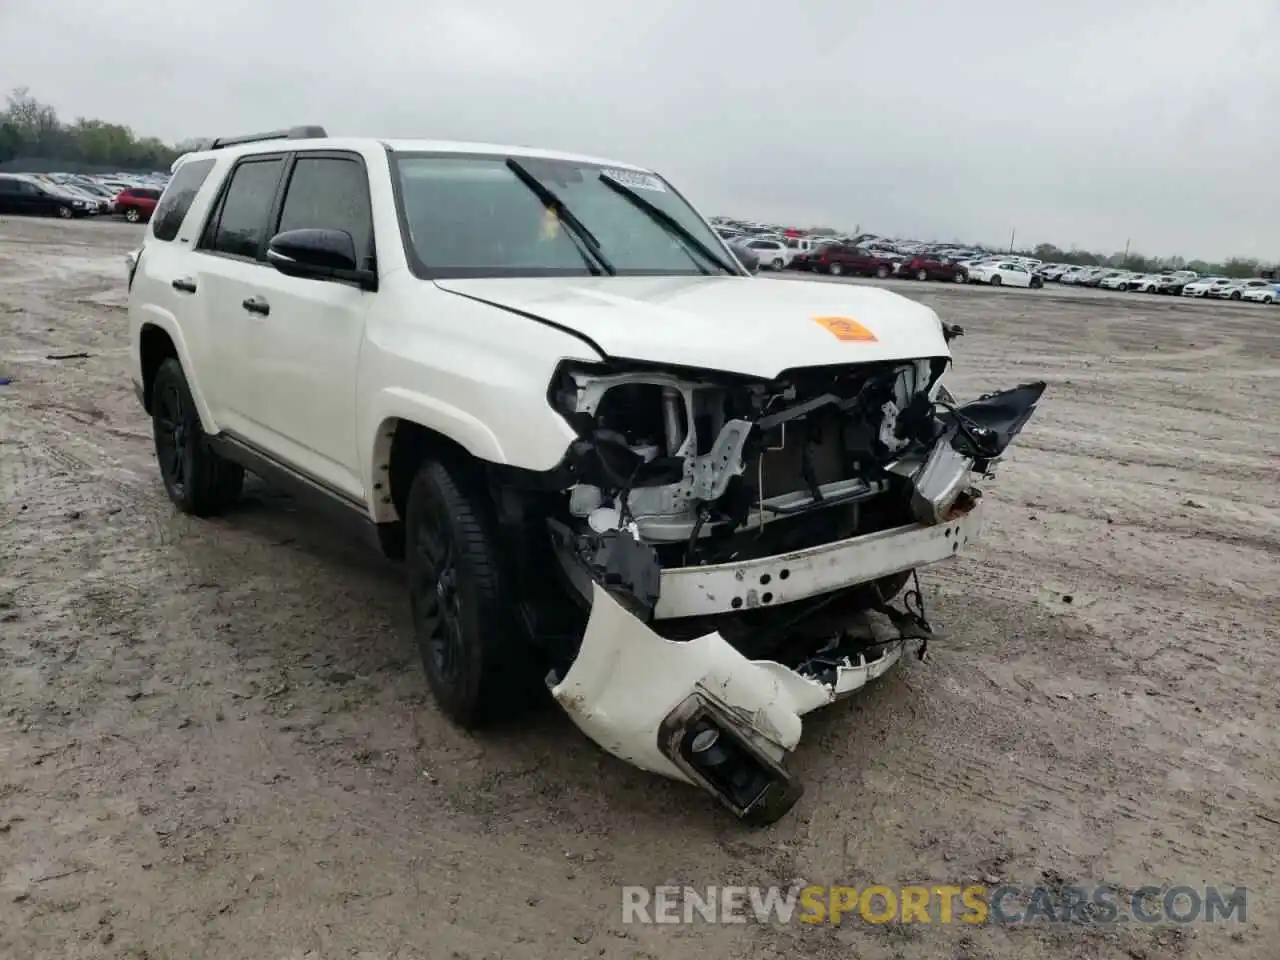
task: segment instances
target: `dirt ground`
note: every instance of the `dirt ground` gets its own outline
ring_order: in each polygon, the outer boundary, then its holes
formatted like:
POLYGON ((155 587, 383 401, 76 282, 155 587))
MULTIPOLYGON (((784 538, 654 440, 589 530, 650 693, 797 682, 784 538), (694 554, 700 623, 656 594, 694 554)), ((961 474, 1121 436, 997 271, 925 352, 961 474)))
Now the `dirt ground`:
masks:
POLYGON ((178 517, 164 496, 154 464, 148 424, 128 381, 123 255, 141 236, 126 224, 0 221, 0 377, 0 559, 0 958, 268 959, 565 958, 1123 958, 1276 957, 1280 851, 1280 703, 1276 698, 1280 602, 1280 309, 1071 291, 989 291, 935 284, 897 285, 967 328, 950 386, 961 397, 1041 377, 1050 383, 1040 411, 988 489, 988 532, 977 548, 923 577, 930 615, 946 638, 850 701, 811 717, 794 763, 808 789, 794 813, 770 829, 746 829, 693 789, 649 777, 603 754, 552 710, 512 729, 474 737, 452 728, 430 701, 408 632, 399 572, 258 485, 242 508, 215 523, 178 517), (1214 925, 870 925, 856 918, 836 928, 766 925, 622 926, 621 884, 786 884, 798 878, 814 883, 1248 885, 1248 920, 1214 925))

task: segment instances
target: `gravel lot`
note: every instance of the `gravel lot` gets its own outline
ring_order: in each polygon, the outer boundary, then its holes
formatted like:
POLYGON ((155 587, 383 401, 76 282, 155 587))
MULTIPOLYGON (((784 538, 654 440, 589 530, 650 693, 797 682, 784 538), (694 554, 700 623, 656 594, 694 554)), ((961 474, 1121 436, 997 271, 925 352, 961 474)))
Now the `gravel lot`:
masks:
POLYGON ((892 283, 965 327, 951 389, 961 396, 1042 377, 1051 385, 1039 413, 988 490, 989 533, 977 549, 924 578, 931 616, 945 634, 928 665, 912 661, 852 701, 813 717, 794 764, 809 788, 793 815, 771 829, 747 830, 694 790, 648 777, 604 755, 553 711, 512 730, 471 738, 444 722, 428 696, 408 633, 399 573, 258 485, 243 508, 216 523, 181 518, 169 507, 153 464, 149 425, 129 388, 122 256, 141 236, 126 224, 0 221, 0 377, 0 536, 0 958, 44 958, 556 958, 1052 958, 1275 957, 1280 826, 1280 706, 1276 696, 1280 608, 1280 309, 1081 291, 995 291, 938 284, 892 283), (796 877, 816 883, 1247 884, 1251 894, 1247 922, 1183 927, 893 925, 622 927, 620 884, 783 884, 796 877))

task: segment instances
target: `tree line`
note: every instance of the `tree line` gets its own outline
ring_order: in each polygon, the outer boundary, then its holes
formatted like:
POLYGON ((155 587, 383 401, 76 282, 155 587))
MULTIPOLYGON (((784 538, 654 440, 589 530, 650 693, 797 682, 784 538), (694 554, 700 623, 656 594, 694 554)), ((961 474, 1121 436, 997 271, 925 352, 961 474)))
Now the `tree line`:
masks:
POLYGON ((167 171, 173 162, 190 144, 168 145, 157 138, 138 136, 127 126, 102 120, 81 117, 72 122, 64 122, 52 105, 39 101, 26 87, 20 87, 8 93, 5 109, 0 112, 0 163, 17 160, 58 161, 68 165, 106 167, 114 170, 167 171))

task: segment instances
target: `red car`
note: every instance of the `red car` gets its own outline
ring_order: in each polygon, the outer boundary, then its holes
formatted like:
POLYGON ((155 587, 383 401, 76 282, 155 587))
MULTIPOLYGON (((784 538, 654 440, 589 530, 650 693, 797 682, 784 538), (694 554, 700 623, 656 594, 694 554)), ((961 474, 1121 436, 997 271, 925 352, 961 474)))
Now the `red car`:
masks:
POLYGON ((148 222, 163 192, 159 189, 139 187, 122 190, 115 200, 117 211, 123 214, 126 220, 132 223, 148 222))
POLYGON ((899 276, 920 280, 943 280, 963 283, 967 281, 967 271, 961 266, 950 260, 940 260, 924 256, 912 258, 901 266, 898 272, 899 276))
POLYGON ((809 260, 809 268, 818 272, 837 276, 847 274, 873 276, 884 278, 892 275, 900 258, 864 251, 857 248, 833 244, 823 248, 809 260))

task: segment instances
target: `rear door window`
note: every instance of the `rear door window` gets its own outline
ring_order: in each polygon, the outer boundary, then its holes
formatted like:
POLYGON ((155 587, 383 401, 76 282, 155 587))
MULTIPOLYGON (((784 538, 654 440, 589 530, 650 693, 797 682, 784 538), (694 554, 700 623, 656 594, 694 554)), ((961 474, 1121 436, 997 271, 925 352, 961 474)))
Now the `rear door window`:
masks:
POLYGON ((200 244, 200 249, 227 255, 258 259, 266 236, 267 223, 284 165, 282 157, 272 157, 264 159, 254 158, 241 161, 231 174, 230 179, 217 207, 207 223, 200 244))
POLYGON ((175 239, 196 196, 215 164, 213 159, 192 160, 179 167, 160 199, 152 218, 152 233, 155 238, 167 242, 175 239))

